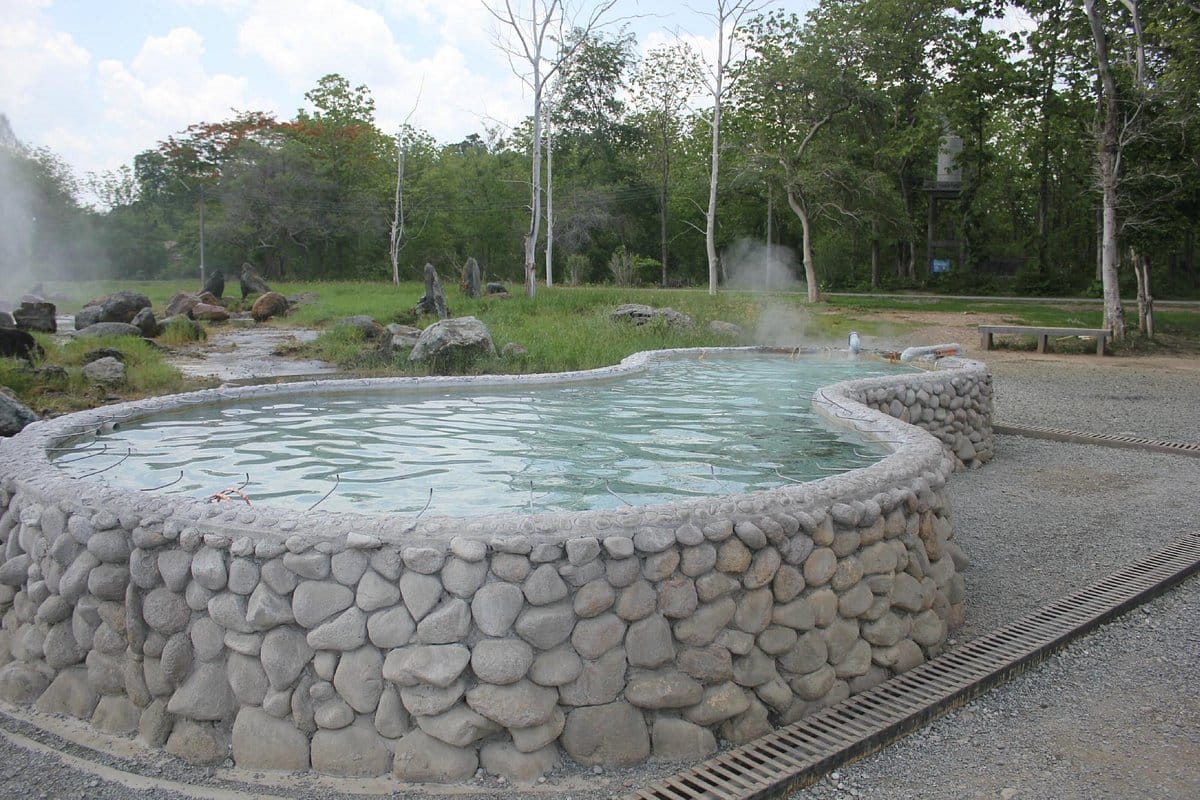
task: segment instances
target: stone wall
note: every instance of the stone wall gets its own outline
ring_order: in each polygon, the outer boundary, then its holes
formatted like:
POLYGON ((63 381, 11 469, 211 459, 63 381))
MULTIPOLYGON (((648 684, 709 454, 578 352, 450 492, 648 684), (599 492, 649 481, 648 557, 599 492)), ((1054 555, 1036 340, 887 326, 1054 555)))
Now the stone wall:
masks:
MULTIPOLYGON (((834 422, 885 443, 890 453, 872 466, 823 480, 765 492, 669 505, 572 514, 502 515, 485 519, 400 519, 259 509, 109 489, 96 481, 67 479, 47 461, 48 448, 84 431, 200 400, 236 400, 268 389, 184 396, 97 410, 38 424, 0 446, 0 698, 87 720, 100 731, 128 734, 194 763, 219 763, 231 755, 238 767, 366 776, 392 774, 403 781, 455 781, 482 768, 515 781, 531 782, 565 756, 583 764, 618 765, 653 759, 697 759, 715 750, 718 737, 740 743, 884 680, 940 652, 947 632, 962 616, 964 557, 955 544, 944 482, 955 467, 976 465, 991 455, 991 383, 983 364, 954 361, 941 371, 849 382, 820 391, 813 403, 834 422), (939 439, 892 416, 929 428, 939 439)), ((270 389, 275 395, 366 388, 364 383, 330 382, 270 389)), ((642 370, 658 356, 639 356, 619 369, 642 370)), ((383 381, 392 391, 422 383, 383 381)))

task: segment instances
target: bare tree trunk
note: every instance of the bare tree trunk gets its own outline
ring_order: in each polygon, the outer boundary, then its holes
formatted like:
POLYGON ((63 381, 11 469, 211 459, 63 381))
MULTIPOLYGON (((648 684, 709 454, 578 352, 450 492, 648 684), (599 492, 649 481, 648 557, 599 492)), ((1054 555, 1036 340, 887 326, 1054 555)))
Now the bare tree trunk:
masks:
POLYGON ((709 295, 716 295, 718 287, 718 257, 715 241, 716 210, 720 156, 720 129, 721 103, 720 99, 722 76, 718 69, 716 82, 717 88, 714 94, 714 103, 712 128, 710 182, 708 204, 706 212, 705 238, 709 280, 709 295))
POLYGON ((616 0, 600 0, 594 4, 583 24, 565 18, 569 15, 565 0, 529 0, 529 17, 523 17, 514 7, 512 0, 485 0, 484 7, 511 37, 507 42, 498 38, 497 42, 508 55, 514 70, 533 94, 532 130, 530 227, 524 235, 524 266, 526 295, 532 299, 536 293, 536 251, 541 219, 541 148, 542 106, 546 84, 567 62, 590 33, 599 27, 602 18, 615 4, 616 0), (566 44, 567 34, 573 31, 579 32, 575 45, 566 44), (518 62, 530 70, 527 74, 517 69, 518 62), (552 54, 547 52, 547 45, 557 48, 552 54))
POLYGON ((1104 300, 1104 326, 1110 330, 1114 341, 1123 340, 1125 333, 1125 319, 1119 291, 1119 221, 1117 217, 1118 193, 1121 153, 1118 139, 1120 116, 1116 84, 1110 68, 1106 34, 1096 9, 1094 0, 1084 0, 1085 10, 1092 30, 1099 74, 1102 86, 1104 111, 1101 115, 1098 148, 1098 159, 1102 197, 1101 252, 1101 272, 1104 300))
POLYGON ((665 130, 666 124, 665 120, 660 123, 662 149, 660 156, 660 171, 661 181, 659 189, 660 262, 661 266, 661 284, 664 289, 668 284, 668 259, 669 255, 668 240, 668 212, 667 208, 669 187, 669 174, 670 162, 669 145, 665 130))
POLYGON ((713 101, 711 162, 709 196, 705 219, 705 236, 709 273, 709 294, 713 295, 717 293, 719 261, 715 240, 716 213, 720 157, 720 131, 725 74, 734 60, 736 34, 743 18, 760 10, 765 4, 764 0, 715 0, 716 12, 705 15, 717 22, 717 57, 710 74, 711 82, 709 86, 713 101))
POLYGON ((1137 281, 1137 298, 1139 325, 1139 334, 1150 339, 1154 338, 1153 299, 1151 288, 1151 267, 1150 260, 1135 248, 1130 248, 1131 261, 1137 281))
POLYGON ((390 233, 390 246, 389 251, 392 269, 392 280, 395 285, 400 285, 399 256, 403 240, 405 222, 403 200, 403 186, 405 167, 405 154, 400 133, 397 138, 398 165, 393 218, 390 233))
POLYGON ((816 303, 821 301, 821 294, 816 278, 811 245, 811 228, 809 212, 802 198, 798 197, 794 189, 789 187, 787 191, 788 204, 800 220, 802 228, 802 257, 807 287, 807 299, 809 303, 816 303))
POLYGON ((542 84, 539 75, 539 62, 535 62, 533 70, 535 91, 532 140, 531 217, 530 227, 524 238, 525 259, 524 264, 525 290, 527 297, 534 298, 536 294, 536 246, 540 230, 541 214, 541 160, 542 156, 541 123, 542 84))
POLYGON ((548 107, 546 117, 546 134, 547 144, 546 163, 547 167, 546 186, 546 245, 545 250, 546 272, 546 286, 553 286, 554 211, 553 202, 553 139, 551 111, 548 107))

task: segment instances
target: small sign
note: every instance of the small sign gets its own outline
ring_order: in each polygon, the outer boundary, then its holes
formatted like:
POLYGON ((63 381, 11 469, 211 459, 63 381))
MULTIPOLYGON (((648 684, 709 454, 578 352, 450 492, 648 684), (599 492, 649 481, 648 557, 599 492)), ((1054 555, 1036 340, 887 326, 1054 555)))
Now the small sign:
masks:
POLYGON ((948 273, 951 269, 951 259, 931 259, 931 273, 948 273))

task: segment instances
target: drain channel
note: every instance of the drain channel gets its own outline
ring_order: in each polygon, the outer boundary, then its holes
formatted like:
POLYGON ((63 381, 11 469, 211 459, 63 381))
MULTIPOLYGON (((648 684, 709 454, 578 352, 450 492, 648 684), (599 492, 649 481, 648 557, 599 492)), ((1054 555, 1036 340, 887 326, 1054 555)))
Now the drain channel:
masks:
POLYGON ((626 800, 727 800, 774 797, 816 782, 825 772, 867 754, 959 706, 1045 658, 1066 643, 1200 571, 1200 533, 1193 533, 1073 594, 1057 600, 1008 625, 977 638, 866 691, 740 747, 721 754, 651 786, 626 795, 626 800))
POLYGON ((1112 434, 1088 433, 1041 426, 1021 426, 993 425, 993 432, 999 434, 1048 439, 1056 441, 1097 445, 1133 449, 1139 449, 1200 457, 1200 442, 1181 442, 1112 434))

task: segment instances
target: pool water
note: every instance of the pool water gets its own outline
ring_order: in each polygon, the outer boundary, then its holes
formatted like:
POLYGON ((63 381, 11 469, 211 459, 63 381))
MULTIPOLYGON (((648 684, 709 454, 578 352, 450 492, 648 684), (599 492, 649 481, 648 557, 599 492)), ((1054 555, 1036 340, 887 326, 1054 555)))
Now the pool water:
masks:
POLYGON ((238 487, 251 502, 335 511, 470 516, 493 513, 580 510, 651 504, 759 490, 821 478, 878 461, 883 451, 844 432, 832 430, 809 409, 813 390, 841 380, 910 371, 907 367, 851 358, 709 357, 665 361, 634 377, 583 385, 439 391, 419 394, 376 391, 244 401, 235 406, 205 406, 149 417, 56 454, 57 464, 68 474, 117 486, 204 498, 229 487, 238 487))

